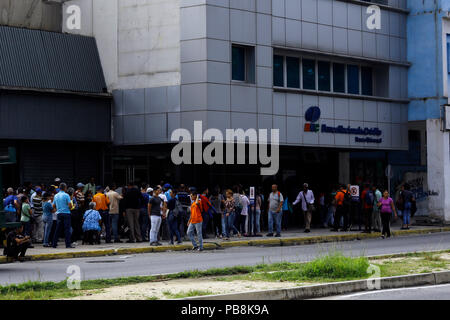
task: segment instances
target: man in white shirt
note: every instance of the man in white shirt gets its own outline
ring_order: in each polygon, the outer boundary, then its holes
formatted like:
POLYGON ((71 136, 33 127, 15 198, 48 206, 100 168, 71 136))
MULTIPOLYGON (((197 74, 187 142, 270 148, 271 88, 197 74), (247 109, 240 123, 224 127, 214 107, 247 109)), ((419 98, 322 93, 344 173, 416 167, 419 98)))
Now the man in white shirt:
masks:
POLYGON ((308 190, 309 186, 306 182, 303 185, 303 191, 300 192, 297 197, 293 205, 296 205, 301 202, 302 208, 303 214, 304 212, 305 228, 305 233, 309 233, 310 232, 310 228, 312 216, 313 207, 315 199, 312 190, 308 190))

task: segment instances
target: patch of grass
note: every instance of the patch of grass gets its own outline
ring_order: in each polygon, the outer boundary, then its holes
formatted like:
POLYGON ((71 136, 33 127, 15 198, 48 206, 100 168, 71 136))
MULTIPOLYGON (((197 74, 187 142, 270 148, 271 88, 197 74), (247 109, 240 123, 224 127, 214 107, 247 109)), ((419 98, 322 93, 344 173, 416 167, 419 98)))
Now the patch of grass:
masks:
MULTIPOLYGON (((363 279, 368 277, 366 271, 369 266, 369 260, 364 257, 346 257, 342 253, 337 252, 324 255, 308 263, 293 263, 285 262, 270 264, 261 264, 254 266, 239 266, 202 271, 196 270, 157 276, 140 276, 112 279, 104 279, 81 281, 81 290, 69 290, 65 281, 57 282, 28 282, 16 285, 0 286, 0 300, 41 300, 69 298, 95 293, 97 289, 144 283, 181 279, 195 279, 213 276, 216 281, 230 281, 237 280, 286 281, 303 283, 316 283, 363 279)), ((395 254, 396 260, 390 260, 379 258, 371 259, 372 263, 380 267, 382 277, 394 276, 450 269, 450 261, 441 258, 437 252, 431 253, 415 253, 403 255, 400 259, 395 254)), ((441 252, 448 253, 449 249, 441 252)))
POLYGON ((206 290, 190 290, 186 292, 184 292, 184 291, 176 293, 164 292, 163 293, 167 298, 172 299, 179 299, 188 297, 203 296, 215 294, 213 292, 206 290))

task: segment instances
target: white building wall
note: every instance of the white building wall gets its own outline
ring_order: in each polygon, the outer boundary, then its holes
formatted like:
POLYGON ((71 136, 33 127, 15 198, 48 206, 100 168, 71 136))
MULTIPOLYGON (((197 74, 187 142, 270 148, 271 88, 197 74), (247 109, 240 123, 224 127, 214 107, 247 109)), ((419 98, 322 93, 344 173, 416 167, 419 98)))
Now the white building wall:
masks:
POLYGON ((109 91, 120 89, 135 89, 179 85, 180 81, 180 17, 179 0, 72 0, 64 3, 63 31, 66 32, 94 36, 97 40, 102 63, 109 91), (81 29, 69 30, 66 22, 70 15, 66 10, 73 5, 81 7, 81 29))
POLYGON ((427 161, 428 173, 427 171, 428 189, 431 194, 428 200, 429 215, 437 217, 446 221, 450 221, 450 133, 441 131, 441 119, 430 119, 425 122, 427 122, 427 161))

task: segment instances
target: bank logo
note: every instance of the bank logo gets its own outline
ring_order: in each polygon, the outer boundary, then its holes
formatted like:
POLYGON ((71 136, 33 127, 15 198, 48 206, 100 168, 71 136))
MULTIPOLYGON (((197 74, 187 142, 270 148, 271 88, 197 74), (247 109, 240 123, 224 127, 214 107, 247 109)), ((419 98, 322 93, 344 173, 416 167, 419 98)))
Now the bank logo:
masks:
POLYGON ((321 114, 321 112, 320 108, 316 106, 311 106, 313 107, 308 108, 305 114, 305 119, 307 122, 305 123, 304 130, 306 132, 319 132, 321 126, 317 123, 320 118, 321 114))
POLYGON ((343 125, 335 126, 329 126, 325 124, 320 125, 318 122, 320 118, 321 114, 321 109, 317 106, 313 106, 308 108, 305 114, 305 122, 304 131, 307 132, 319 133, 319 132, 323 133, 344 134, 365 136, 363 137, 355 137, 355 143, 374 143, 378 144, 382 143, 382 132, 379 128, 375 127, 376 128, 359 127, 355 128, 350 126, 344 127, 343 125))

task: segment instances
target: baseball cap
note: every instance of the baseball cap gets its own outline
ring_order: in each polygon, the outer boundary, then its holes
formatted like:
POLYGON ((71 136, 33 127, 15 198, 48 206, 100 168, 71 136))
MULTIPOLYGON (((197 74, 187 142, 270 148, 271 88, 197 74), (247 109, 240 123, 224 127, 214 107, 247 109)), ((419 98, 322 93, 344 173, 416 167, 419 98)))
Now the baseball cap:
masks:
POLYGON ((83 183, 79 183, 75 186, 78 188, 83 188, 85 185, 83 183))
POLYGON ((304 183, 303 186, 307 188, 309 187, 308 183, 304 183))
POLYGON ((167 182, 164 186, 165 189, 170 189, 173 187, 168 183, 167 182))
POLYGON ((97 186, 96 189, 97 191, 103 188, 101 187, 103 186, 97 186))
POLYGON ((146 193, 150 193, 153 192, 153 188, 148 188, 146 191, 146 193))
POLYGON ((61 182, 61 179, 57 177, 58 178, 55 178, 54 182, 59 183, 57 182, 61 182))
POLYGON ((35 192, 38 193, 42 191, 42 189, 40 188, 36 188, 35 192))

